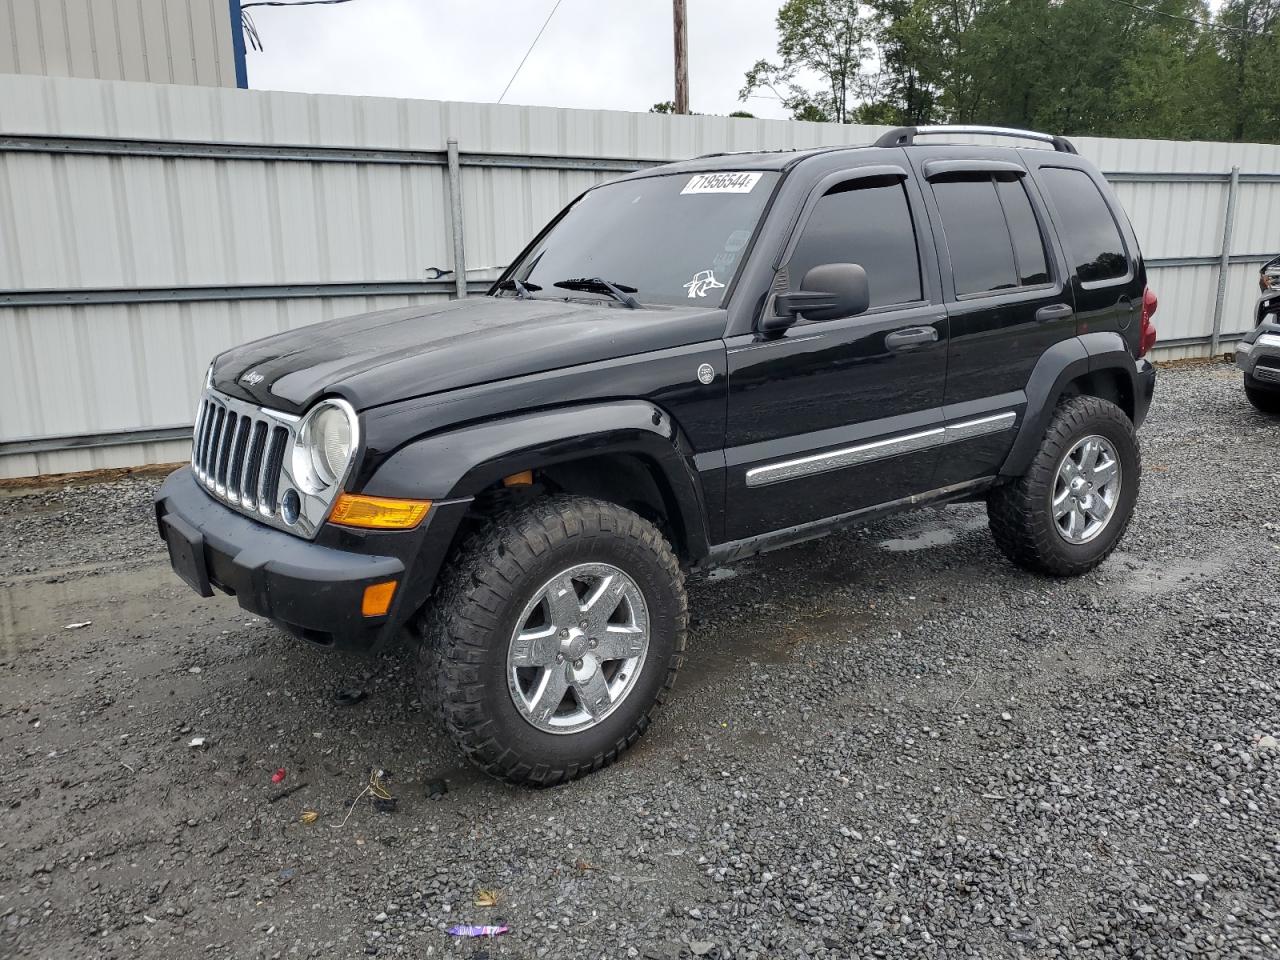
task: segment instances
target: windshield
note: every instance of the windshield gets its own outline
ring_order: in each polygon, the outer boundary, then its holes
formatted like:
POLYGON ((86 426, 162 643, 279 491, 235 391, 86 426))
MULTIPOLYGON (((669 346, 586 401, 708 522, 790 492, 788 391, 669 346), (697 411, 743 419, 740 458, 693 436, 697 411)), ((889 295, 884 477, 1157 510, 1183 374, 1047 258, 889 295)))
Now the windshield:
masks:
POLYGON ((525 257, 511 275, 537 296, 581 297, 585 294, 617 299, 599 281, 635 295, 640 302, 718 307, 745 253, 757 221, 779 174, 775 172, 723 172, 663 175, 604 185, 583 195, 525 257))

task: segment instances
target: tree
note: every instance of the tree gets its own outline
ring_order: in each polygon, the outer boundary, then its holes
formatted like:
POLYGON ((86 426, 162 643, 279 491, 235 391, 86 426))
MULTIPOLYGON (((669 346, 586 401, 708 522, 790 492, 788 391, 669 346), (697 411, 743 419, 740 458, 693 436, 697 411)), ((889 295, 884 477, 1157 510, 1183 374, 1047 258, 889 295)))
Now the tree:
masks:
POLYGON ((947 60, 947 38, 937 0, 869 0, 875 21, 873 37, 878 53, 880 70, 876 80, 874 98, 857 109, 860 122, 879 124, 912 125, 929 123, 938 117, 938 98, 947 60))
POLYGON ((1207 78, 1214 86, 1223 107, 1222 116, 1227 136, 1233 140, 1280 140, 1280 0, 1227 0, 1218 11, 1215 21, 1219 28, 1216 38, 1218 58, 1217 69, 1207 78))
POLYGON ((772 90, 796 119, 890 124, 979 123, 1047 130, 1076 135, 1280 142, 1280 0, 1225 0, 1215 14, 1204 0, 905 0, 785 0, 777 16, 779 64, 761 60, 747 74, 742 99, 758 89, 772 90))
POLYGON ((758 90, 769 90, 798 119, 850 122, 852 103, 862 99, 871 89, 870 79, 863 73, 863 64, 872 52, 873 23, 869 17, 863 17, 858 0, 785 0, 777 15, 779 64, 760 59, 747 73, 739 98, 744 101, 758 90), (824 86, 811 92, 802 82, 806 74, 815 74, 824 86))

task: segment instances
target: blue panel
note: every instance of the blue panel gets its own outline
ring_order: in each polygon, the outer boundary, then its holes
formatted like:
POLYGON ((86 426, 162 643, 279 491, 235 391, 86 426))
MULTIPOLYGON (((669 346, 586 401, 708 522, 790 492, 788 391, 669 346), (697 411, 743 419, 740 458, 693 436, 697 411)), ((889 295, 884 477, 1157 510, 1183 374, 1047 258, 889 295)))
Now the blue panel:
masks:
POLYGON ((241 0, 228 0, 231 25, 236 81, 236 87, 243 89, 248 89, 246 54, 242 23, 241 0))

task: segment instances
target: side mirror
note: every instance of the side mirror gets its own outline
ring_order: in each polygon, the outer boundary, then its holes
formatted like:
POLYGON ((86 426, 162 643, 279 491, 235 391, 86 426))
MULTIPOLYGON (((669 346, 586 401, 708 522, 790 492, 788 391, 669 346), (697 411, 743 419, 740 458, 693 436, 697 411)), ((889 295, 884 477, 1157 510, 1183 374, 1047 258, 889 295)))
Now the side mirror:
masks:
POLYGON ((866 311, 870 305, 869 286, 864 268, 857 264, 845 263, 830 263, 812 267, 805 275, 801 283, 800 290, 777 295, 774 299, 776 315, 764 318, 762 328, 767 331, 780 331, 794 324, 798 315, 811 322, 825 321, 856 315, 866 311))

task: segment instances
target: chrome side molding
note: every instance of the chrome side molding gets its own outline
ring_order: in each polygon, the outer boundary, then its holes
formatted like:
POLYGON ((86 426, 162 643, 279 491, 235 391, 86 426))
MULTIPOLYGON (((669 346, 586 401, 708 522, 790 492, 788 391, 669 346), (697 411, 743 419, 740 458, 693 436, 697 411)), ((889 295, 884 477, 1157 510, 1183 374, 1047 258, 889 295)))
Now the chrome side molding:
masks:
POLYGON ((902 455, 1004 431, 1013 427, 1017 417, 1013 410, 839 449, 759 466, 748 470, 746 474, 746 486, 757 487, 902 455))

